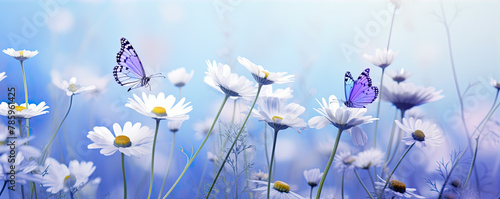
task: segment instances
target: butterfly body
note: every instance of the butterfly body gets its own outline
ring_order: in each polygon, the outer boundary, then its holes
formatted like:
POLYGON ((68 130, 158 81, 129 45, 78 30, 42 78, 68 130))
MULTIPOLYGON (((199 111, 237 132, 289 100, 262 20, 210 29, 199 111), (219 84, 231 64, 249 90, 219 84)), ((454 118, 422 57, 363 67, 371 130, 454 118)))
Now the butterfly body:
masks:
POLYGON ((355 81, 350 72, 346 72, 344 79, 344 85, 346 101, 344 103, 347 107, 356 108, 365 108, 365 105, 372 103, 377 97, 379 92, 378 88, 372 85, 372 81, 370 77, 369 78, 369 74, 370 68, 366 68, 355 81))
POLYGON ((116 60, 118 65, 113 68, 113 75, 116 82, 122 86, 130 86, 129 91, 136 88, 145 87, 150 88, 149 82, 152 78, 157 77, 162 77, 160 73, 148 76, 147 77, 143 66, 135 50, 128 40, 124 38, 121 38, 121 50, 117 53, 116 60))

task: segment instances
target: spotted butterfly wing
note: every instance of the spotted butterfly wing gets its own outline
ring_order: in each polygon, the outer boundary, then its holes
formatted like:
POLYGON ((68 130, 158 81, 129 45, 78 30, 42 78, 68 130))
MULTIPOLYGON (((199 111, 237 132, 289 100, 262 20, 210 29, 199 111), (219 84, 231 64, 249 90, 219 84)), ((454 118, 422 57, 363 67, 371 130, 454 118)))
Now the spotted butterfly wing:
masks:
POLYGON ((132 86, 127 90, 129 91, 133 89, 145 86, 145 87, 149 87, 149 81, 151 77, 146 76, 143 66, 135 50, 128 40, 124 38, 121 38, 121 50, 117 53, 116 60, 118 65, 113 68, 113 75, 116 82, 122 86, 132 86))
POLYGON ((378 88, 372 85, 372 81, 370 77, 369 78, 369 74, 370 68, 366 68, 355 81, 350 73, 351 72, 346 72, 344 80, 344 85, 346 101, 344 104, 348 107, 357 108, 365 108, 365 105, 372 103, 377 97, 379 92, 378 88))

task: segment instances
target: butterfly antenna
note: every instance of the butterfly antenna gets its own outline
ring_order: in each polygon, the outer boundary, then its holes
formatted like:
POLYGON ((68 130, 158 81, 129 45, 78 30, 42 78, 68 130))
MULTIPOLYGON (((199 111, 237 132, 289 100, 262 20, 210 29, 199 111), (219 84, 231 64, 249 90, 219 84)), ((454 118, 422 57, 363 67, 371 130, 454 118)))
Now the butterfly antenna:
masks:
POLYGON ((161 74, 163 73, 157 73, 150 76, 153 77, 160 77, 167 78, 161 74))

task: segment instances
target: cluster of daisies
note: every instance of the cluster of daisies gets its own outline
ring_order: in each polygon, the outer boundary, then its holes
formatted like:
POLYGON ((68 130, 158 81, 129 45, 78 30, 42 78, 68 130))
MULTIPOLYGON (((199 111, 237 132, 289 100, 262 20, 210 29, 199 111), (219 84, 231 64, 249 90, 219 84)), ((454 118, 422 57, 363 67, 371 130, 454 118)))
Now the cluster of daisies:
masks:
MULTIPOLYGON (((417 86, 405 80, 411 75, 403 69, 396 71, 386 71, 392 80, 381 85, 381 99, 392 104, 396 109, 396 118, 392 132, 383 136, 391 136, 385 153, 377 145, 376 124, 374 145, 362 151, 351 150, 340 145, 339 141, 344 132, 350 135, 353 146, 365 146, 369 141, 366 133, 361 126, 365 124, 377 122, 380 118, 366 115, 368 108, 350 108, 334 95, 317 100, 319 107, 314 109, 319 115, 311 118, 307 121, 301 118, 306 109, 299 104, 287 102, 293 97, 291 88, 273 89, 273 84, 293 83, 294 75, 289 75, 285 72, 272 72, 240 56, 237 61, 249 71, 254 81, 232 72, 230 66, 214 61, 207 61, 207 70, 204 82, 224 95, 224 99, 216 116, 194 126, 203 142, 189 159, 175 183, 164 193, 164 185, 169 173, 172 156, 171 152, 161 190, 153 192, 155 149, 161 120, 167 121, 168 130, 174 135, 189 118, 189 114, 193 109, 190 102, 180 97, 182 89, 193 77, 194 71, 188 72, 183 68, 176 69, 167 75, 172 84, 179 88, 179 98, 161 92, 155 95, 151 94, 133 95, 124 106, 156 122, 155 129, 136 122, 128 121, 123 124, 115 123, 111 126, 96 126, 88 132, 87 136, 92 142, 87 149, 99 149, 102 155, 110 156, 118 152, 122 157, 123 195, 127 199, 127 188, 124 156, 140 157, 151 154, 151 170, 148 197, 166 198, 170 195, 200 152, 208 139, 218 139, 210 136, 214 130, 228 99, 247 101, 247 106, 238 112, 246 115, 228 146, 227 150, 208 151, 206 159, 219 168, 205 196, 209 198, 219 177, 249 118, 254 118, 273 129, 272 144, 270 158, 267 162, 267 172, 257 171, 247 181, 248 191, 254 193, 257 198, 305 198, 296 192, 297 188, 277 179, 281 178, 273 172, 278 166, 275 161, 275 151, 280 132, 291 128, 300 133, 308 127, 318 129, 330 126, 338 130, 327 165, 314 165, 325 168, 322 173, 319 168, 304 171, 304 177, 309 189, 309 195, 311 199, 317 186, 316 198, 320 198, 325 182, 334 178, 327 178, 331 165, 342 174, 341 198, 344 198, 344 175, 355 175, 369 198, 425 198, 418 194, 416 189, 407 187, 403 176, 397 177, 395 171, 413 147, 424 148, 438 145, 443 142, 442 133, 437 125, 421 117, 415 107, 444 98, 434 87, 417 86), (370 177, 370 182, 359 177, 358 171, 366 171, 370 177), (367 187, 365 182, 372 183, 372 188, 367 187), (400 147, 400 143, 407 146, 400 147)), ((49 106, 44 102, 37 104, 29 104, 26 79, 24 79, 26 101, 20 104, 4 102, 0 103, 0 116, 14 116, 19 126, 14 133, 18 136, 15 161, 16 183, 24 185, 30 183, 30 189, 37 193, 36 187, 41 187, 47 192, 47 196, 79 198, 85 198, 94 196, 101 179, 92 175, 96 169, 93 162, 71 160, 67 163, 50 157, 52 143, 59 130, 70 113, 74 97, 95 90, 94 85, 80 85, 74 76, 69 81, 56 79, 52 82, 70 98, 68 110, 48 143, 41 150, 28 144, 37 139, 29 133, 29 120, 48 113, 49 106)), ((365 55, 366 59, 382 69, 382 76, 387 68, 394 61, 398 53, 385 49, 377 49, 375 56, 365 55)), ((10 170, 12 163, 8 162, 9 146, 1 145, 0 152, 1 176, 6 183, 10 178, 5 172, 10 170)), ((20 61, 22 71, 24 76, 24 61, 36 55, 37 51, 7 49, 2 51, 20 61)), ((10 142, 8 126, 1 126, 0 142, 6 143, 10 142)), ((491 85, 500 91, 500 83, 492 79, 491 85)), ((0 73, 0 81, 6 78, 5 73, 0 73)))

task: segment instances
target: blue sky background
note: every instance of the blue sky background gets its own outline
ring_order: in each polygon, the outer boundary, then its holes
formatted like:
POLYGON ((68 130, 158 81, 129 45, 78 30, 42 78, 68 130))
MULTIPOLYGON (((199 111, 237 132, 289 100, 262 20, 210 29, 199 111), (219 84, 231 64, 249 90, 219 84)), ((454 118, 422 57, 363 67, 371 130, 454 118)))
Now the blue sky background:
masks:
MULTIPOLYGON (((194 71, 194 77, 183 89, 182 96, 192 103, 194 109, 178 134, 177 145, 190 149, 190 142, 196 150, 201 141, 194 138, 193 124, 214 116, 223 96, 202 82, 208 59, 231 65, 235 73, 251 78, 250 73, 236 61, 237 56, 245 57, 271 71, 283 71, 297 76, 294 83, 274 86, 278 88, 292 87, 295 97, 290 100, 306 107, 305 120, 317 115, 313 108, 320 107, 314 99, 334 95, 344 99, 343 76, 347 70, 356 76, 369 66, 374 84, 379 86, 381 70, 363 58, 363 54, 374 54, 376 48, 386 48, 393 5, 386 1, 196 1, 53 1, 50 7, 41 1, 0 1, 1 8, 0 48, 38 50, 39 54, 25 62, 30 102, 47 102, 50 113, 31 120, 31 126, 36 137, 32 144, 42 148, 63 117, 70 98, 51 84, 50 71, 59 71, 65 80, 75 76, 85 84, 96 84, 90 79, 101 78, 109 80, 103 94, 93 99, 81 94, 75 97, 74 104, 51 155, 68 164, 68 158, 94 162, 98 168, 93 176, 102 178, 99 196, 120 196, 122 187, 119 154, 107 157, 85 147, 91 142, 86 136, 93 126, 111 126, 114 122, 122 125, 127 121, 140 122, 154 129, 154 121, 124 106, 128 97, 143 92, 155 94, 162 92, 178 96, 178 90, 166 79, 153 79, 151 91, 142 88, 128 92, 112 80, 112 69, 116 64, 115 57, 120 48, 119 38, 126 37, 136 49, 148 74, 160 72, 164 75, 179 66, 194 71), (64 133, 70 147, 59 151, 64 133), (366 41, 360 45, 361 37, 366 41), (352 53, 344 52, 347 47, 352 53)), ((440 20, 441 13, 439 1, 405 1, 396 14, 390 48, 400 53, 388 70, 395 70, 403 67, 413 74, 408 81, 423 86, 432 86, 442 91, 445 98, 421 107, 427 119, 438 123, 445 133, 446 142, 440 147, 424 151, 414 150, 410 158, 418 172, 426 172, 429 178, 435 178, 435 161, 449 158, 449 151, 465 148, 467 142, 464 138, 463 128, 457 119, 459 115, 459 104, 451 69, 445 29, 440 20)), ((465 99, 467 119, 470 131, 478 124, 491 105, 496 91, 489 84, 490 77, 500 80, 500 52, 499 1, 446 1, 442 3, 448 19, 456 15, 450 29, 459 85, 462 91, 470 84, 477 82, 465 99)), ((278 140, 278 168, 276 176, 293 184, 299 194, 308 195, 308 188, 302 176, 303 169, 317 168, 324 169, 328 157, 317 151, 318 141, 335 135, 336 129, 330 126, 320 130, 308 129, 299 134, 291 130, 281 131, 278 140)), ((0 58, 0 72, 6 72, 7 78, 0 83, 0 101, 7 101, 7 87, 17 87, 17 101, 23 103, 22 76, 18 61, 4 54, 0 58)), ((128 158, 127 171, 129 175, 130 194, 144 195, 149 182, 149 158, 138 160, 128 158)), ((204 164, 206 150, 210 149, 209 144, 194 163, 174 193, 174 198, 190 198, 192 193, 184 190, 197 186, 204 164)), ((263 125, 252 118, 249 123, 250 139, 257 150, 253 171, 265 170, 263 147, 260 138, 263 125)), ((159 136, 157 168, 164 167, 170 150, 171 134, 167 130, 166 122, 162 122, 159 136)), ((380 120, 381 145, 385 147, 395 109, 388 103, 382 102, 380 120)), ((420 194, 432 196, 423 180, 414 173, 408 175, 409 186, 418 188, 420 194)), ((177 152, 167 187, 171 185, 185 164, 184 156, 177 152)), ((347 188, 352 198, 365 197, 354 177, 350 176, 347 188)), ((339 186, 338 172, 332 171, 327 187, 339 186)), ((500 157, 480 148, 480 160, 500 157)), ((369 148, 372 143, 373 124, 363 126, 369 137, 369 148)), ((160 186, 163 175, 160 168, 155 178, 155 184, 160 186)), ((375 104, 368 106, 368 114, 375 115, 375 104)), ((492 163, 482 161, 486 168, 499 168, 492 163)), ((347 144, 351 143, 349 135, 342 135, 347 144)), ((498 150, 498 144, 494 143, 486 146, 498 150)), ((212 178, 207 175, 205 182, 211 182, 212 178)))

